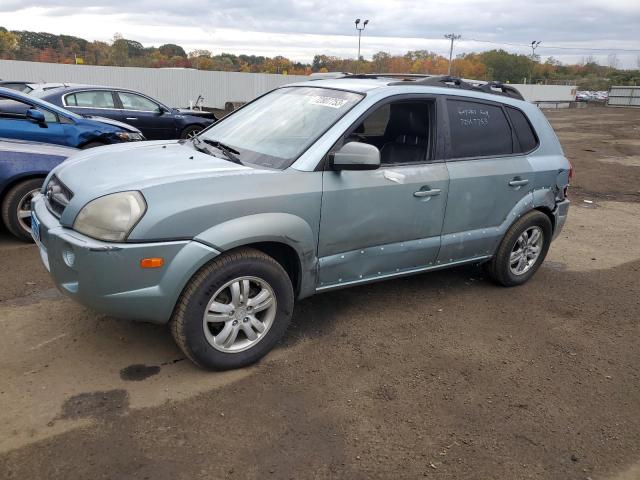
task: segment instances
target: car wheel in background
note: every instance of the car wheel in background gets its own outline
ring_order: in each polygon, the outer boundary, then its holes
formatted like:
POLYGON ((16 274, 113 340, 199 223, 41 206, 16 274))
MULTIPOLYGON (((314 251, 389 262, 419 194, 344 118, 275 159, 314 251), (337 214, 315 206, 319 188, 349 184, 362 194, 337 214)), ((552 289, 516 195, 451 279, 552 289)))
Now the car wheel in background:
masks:
POLYGON ((24 181, 16 185, 9 190, 2 202, 1 212, 3 221, 9 231, 20 240, 27 242, 32 241, 31 232, 31 199, 40 189, 44 179, 39 178, 24 181))
POLYGON ((513 224, 505 235, 494 258, 486 266, 486 270, 492 279, 506 287, 524 284, 533 276, 544 260, 550 246, 552 235, 552 224, 547 215, 537 210, 533 210, 524 215, 513 224))
POLYGON ((282 266, 271 257, 255 249, 244 248, 220 255, 196 273, 184 290, 179 299, 170 322, 173 337, 188 358, 201 367, 214 370, 224 370, 242 367, 254 363, 268 353, 284 335, 291 319, 294 302, 294 294, 290 278, 282 266))
POLYGON ((82 150, 92 148, 103 146, 107 145, 106 144, 101 142, 90 142, 80 147, 82 150))
POLYGON ((201 126, 193 125, 189 126, 188 126, 182 131, 181 135, 181 139, 189 139, 193 137, 202 131, 203 129, 201 126))

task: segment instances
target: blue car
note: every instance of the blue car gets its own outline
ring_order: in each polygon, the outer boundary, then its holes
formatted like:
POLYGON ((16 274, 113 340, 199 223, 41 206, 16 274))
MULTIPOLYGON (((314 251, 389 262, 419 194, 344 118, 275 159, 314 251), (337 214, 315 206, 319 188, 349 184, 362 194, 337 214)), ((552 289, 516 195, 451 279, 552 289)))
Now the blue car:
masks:
POLYGON ((142 133, 136 128, 124 123, 105 118, 82 116, 49 103, 43 100, 25 95, 14 90, 4 88, 0 88, 0 137, 56 144, 71 147, 84 149, 104 145, 131 141, 144 140, 142 133))
POLYGON ((24 241, 31 241, 31 199, 35 193, 39 191, 45 178, 49 171, 75 153, 78 149, 48 144, 0 138, 0 209, 3 222, 9 231, 18 238, 24 241))
POLYGON ((216 117, 212 112, 190 109, 178 109, 169 107, 154 99, 137 91, 113 87, 82 85, 68 85, 57 88, 46 88, 41 90, 30 92, 30 96, 34 96, 79 114, 97 115, 128 123, 139 128, 145 137, 150 140, 183 139, 190 138, 216 121, 216 117))

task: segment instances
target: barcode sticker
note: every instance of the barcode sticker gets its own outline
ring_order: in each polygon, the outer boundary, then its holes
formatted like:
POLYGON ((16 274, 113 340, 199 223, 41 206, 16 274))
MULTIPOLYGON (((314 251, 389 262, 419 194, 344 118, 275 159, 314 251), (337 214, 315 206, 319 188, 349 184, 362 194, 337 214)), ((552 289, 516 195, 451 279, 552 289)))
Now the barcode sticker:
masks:
POLYGON ((314 96, 310 98, 309 103, 316 105, 328 107, 333 108, 340 108, 346 104, 348 100, 334 97, 322 96, 314 96))

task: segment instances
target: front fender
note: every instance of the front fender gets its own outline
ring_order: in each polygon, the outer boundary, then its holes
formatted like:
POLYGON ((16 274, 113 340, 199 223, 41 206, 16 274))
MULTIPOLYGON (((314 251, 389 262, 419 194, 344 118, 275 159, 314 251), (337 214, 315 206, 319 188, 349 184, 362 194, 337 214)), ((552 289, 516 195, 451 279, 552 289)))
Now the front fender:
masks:
POLYGON ((316 247, 316 238, 310 225, 303 218, 287 213, 263 213, 239 217, 219 224, 204 231, 196 236, 195 240, 204 243, 221 252, 247 245, 264 242, 274 242, 284 244, 292 248, 296 251, 301 268, 300 298, 312 294, 315 290, 315 279, 317 266, 316 247))

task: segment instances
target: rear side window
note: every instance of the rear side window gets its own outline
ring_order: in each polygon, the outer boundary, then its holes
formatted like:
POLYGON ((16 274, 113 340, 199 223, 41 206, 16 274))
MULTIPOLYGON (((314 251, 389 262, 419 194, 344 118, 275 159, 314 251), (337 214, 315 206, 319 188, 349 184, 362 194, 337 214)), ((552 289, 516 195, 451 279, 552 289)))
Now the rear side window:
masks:
POLYGON ((519 143, 519 152, 526 153, 532 151, 537 145, 537 137, 530 124, 523 112, 515 108, 507 107, 507 111, 514 129, 516 137, 519 143))
POLYGON ((510 126, 502 109, 496 106, 480 103, 449 99, 447 102, 451 142, 450 158, 458 158, 505 155, 513 153, 513 140, 510 126))

